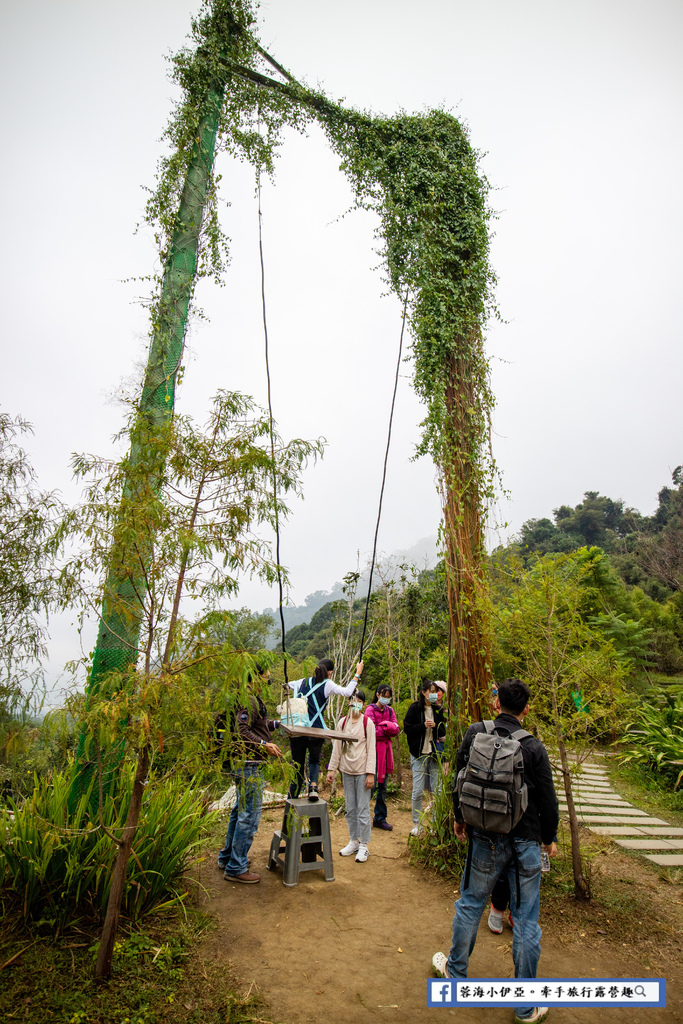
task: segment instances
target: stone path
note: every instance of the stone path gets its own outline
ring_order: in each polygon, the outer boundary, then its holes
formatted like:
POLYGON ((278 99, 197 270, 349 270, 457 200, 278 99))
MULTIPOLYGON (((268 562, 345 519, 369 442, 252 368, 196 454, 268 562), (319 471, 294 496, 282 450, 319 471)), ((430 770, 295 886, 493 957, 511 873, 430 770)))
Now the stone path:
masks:
MULTIPOLYGON (((678 867, 683 865, 683 850, 683 828, 672 827, 665 821, 636 808, 612 790, 607 773, 603 766, 594 759, 583 763, 580 775, 573 781, 573 794, 580 822, 596 833, 614 838, 616 844, 626 849, 642 851, 647 859, 658 865, 678 867)), ((557 771, 555 779, 561 815, 567 813, 567 805, 561 775, 557 771)))

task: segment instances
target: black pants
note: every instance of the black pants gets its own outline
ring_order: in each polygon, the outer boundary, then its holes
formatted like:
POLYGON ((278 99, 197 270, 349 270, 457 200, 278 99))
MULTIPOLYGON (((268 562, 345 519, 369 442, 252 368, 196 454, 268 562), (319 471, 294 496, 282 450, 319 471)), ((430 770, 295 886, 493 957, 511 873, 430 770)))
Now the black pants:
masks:
POLYGON ((306 754, 308 750, 308 765, 309 783, 318 783, 321 753, 324 739, 304 736, 299 737, 291 737, 290 741, 292 760, 296 766, 296 776, 290 785, 289 796, 295 798, 300 794, 304 781, 306 758, 306 754))
POLYGON ((386 774, 383 781, 379 784, 377 774, 375 774, 375 784, 372 795, 376 798, 375 803, 373 820, 376 824, 387 820, 387 812, 386 797, 388 777, 386 774))
POLYGON ((502 913, 508 906, 510 899, 510 889, 508 880, 506 876, 502 875, 497 881, 491 893, 491 902, 493 907, 502 913))

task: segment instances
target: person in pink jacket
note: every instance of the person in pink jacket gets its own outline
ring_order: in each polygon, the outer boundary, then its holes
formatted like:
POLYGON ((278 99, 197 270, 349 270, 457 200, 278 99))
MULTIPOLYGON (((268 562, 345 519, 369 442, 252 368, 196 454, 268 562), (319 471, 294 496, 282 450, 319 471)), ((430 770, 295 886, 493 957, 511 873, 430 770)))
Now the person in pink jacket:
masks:
POLYGON ((373 827, 389 831, 393 830, 393 826, 387 821, 386 793, 388 777, 393 771, 394 765, 392 739, 400 732, 395 712, 391 709, 392 687, 383 684, 378 687, 374 700, 365 711, 365 716, 374 722, 376 737, 376 752, 377 758, 375 779, 373 794, 376 798, 374 810, 373 827))

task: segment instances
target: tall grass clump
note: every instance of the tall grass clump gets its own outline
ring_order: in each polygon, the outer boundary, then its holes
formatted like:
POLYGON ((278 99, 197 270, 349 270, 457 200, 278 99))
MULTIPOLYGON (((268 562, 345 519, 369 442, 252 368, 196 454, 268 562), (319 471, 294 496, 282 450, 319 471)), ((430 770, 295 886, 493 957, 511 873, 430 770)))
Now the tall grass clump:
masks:
MULTIPOLYGON (((0 895, 4 912, 15 911, 24 923, 62 928, 80 918, 99 922, 107 905, 117 844, 125 823, 133 785, 133 767, 125 765, 103 801, 101 816, 90 817, 91 790, 84 792, 71 814, 68 810, 68 796, 71 783, 71 772, 56 772, 48 779, 35 776, 33 792, 22 804, 10 800, 7 807, 0 808, 0 895)), ((132 922, 184 899, 182 877, 205 836, 212 817, 206 814, 203 795, 182 780, 172 778, 149 787, 144 796, 141 819, 134 843, 134 854, 129 863, 123 899, 123 912, 132 922)))
MULTIPOLYGON (((446 877, 460 877, 464 867, 467 845, 458 841, 454 834, 454 819, 452 801, 453 772, 448 770, 439 774, 440 785, 438 791, 432 795, 432 803, 422 814, 420 823, 422 831, 417 837, 411 837, 410 844, 413 859, 438 872, 446 877)), ((450 762, 454 764, 456 758, 452 757, 450 762)))

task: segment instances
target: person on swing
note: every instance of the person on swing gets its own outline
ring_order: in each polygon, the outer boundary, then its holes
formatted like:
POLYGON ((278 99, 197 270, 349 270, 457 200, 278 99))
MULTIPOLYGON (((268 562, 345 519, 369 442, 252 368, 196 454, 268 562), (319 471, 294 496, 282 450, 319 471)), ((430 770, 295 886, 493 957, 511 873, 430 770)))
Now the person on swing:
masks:
MULTIPOLYGON (((448 958, 440 951, 432 958, 432 966, 442 977, 466 979, 469 959, 475 944, 480 919, 496 882, 502 875, 507 877, 511 891, 510 903, 514 921, 512 952, 516 978, 535 979, 540 955, 541 930, 538 924, 541 874, 541 845, 551 858, 558 854, 554 839, 559 822, 558 804, 547 751, 539 740, 527 733, 519 741, 522 753, 525 783, 528 789, 528 804, 516 825, 506 834, 479 831, 466 826, 455 786, 453 792, 454 830, 457 840, 471 843, 453 921, 452 944, 448 958)), ((500 683, 494 705, 498 713, 494 723, 494 734, 513 737, 529 711, 530 689, 523 681, 512 678, 500 683)), ((469 726, 457 754, 457 772, 467 765, 472 744, 476 735, 486 730, 486 724, 479 722, 469 726)), ((515 1010, 515 1022, 537 1024, 548 1016, 548 1007, 518 1006, 515 1010)))
MULTIPOLYGON (((358 686, 363 669, 363 661, 358 661, 356 672, 347 686, 343 687, 333 681, 334 661, 325 658, 320 661, 314 671, 314 676, 289 682, 289 686, 294 692, 294 697, 305 697, 307 701, 310 725, 316 728, 326 729, 323 714, 332 693, 350 697, 358 686)), ((294 798, 298 797, 303 787, 307 752, 309 782, 307 796, 310 801, 318 801, 318 783, 323 739, 310 736, 292 736, 290 740, 292 760, 296 767, 296 775, 289 788, 289 797, 294 798)))

